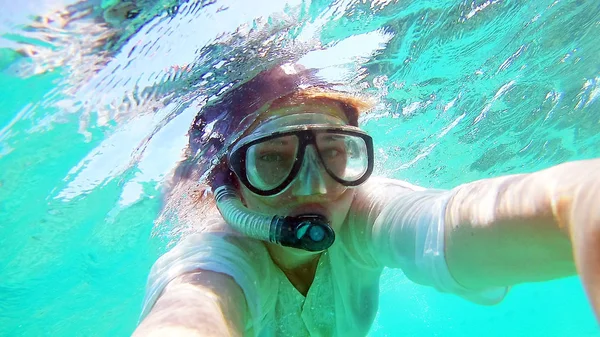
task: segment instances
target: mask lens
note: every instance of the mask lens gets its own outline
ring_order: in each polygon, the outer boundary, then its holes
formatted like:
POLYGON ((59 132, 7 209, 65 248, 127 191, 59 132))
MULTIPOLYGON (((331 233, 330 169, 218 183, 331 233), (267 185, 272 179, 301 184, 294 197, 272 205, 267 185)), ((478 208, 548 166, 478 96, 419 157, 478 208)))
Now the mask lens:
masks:
POLYGON ((363 138, 356 136, 339 133, 322 133, 317 136, 317 145, 324 164, 333 175, 340 179, 350 182, 358 180, 368 171, 368 153, 367 146, 363 138))
POLYGON ((248 181, 257 189, 266 191, 278 187, 289 175, 295 162, 298 150, 298 138, 293 135, 272 139, 250 146, 246 153, 246 169, 248 181))

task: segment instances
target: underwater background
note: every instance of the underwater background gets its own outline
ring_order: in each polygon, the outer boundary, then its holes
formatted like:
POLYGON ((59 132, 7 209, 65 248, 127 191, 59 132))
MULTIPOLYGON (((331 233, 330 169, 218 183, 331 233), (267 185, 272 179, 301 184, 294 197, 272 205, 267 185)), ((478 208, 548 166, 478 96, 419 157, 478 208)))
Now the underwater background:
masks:
MULTIPOLYGON (((0 336, 129 336, 136 327, 149 268, 186 230, 172 223, 156 221, 161 207, 161 189, 185 148, 188 127, 202 105, 275 64, 290 60, 320 70, 320 75, 377 98, 377 109, 361 118, 361 127, 371 133, 375 142, 377 173, 427 187, 451 188, 465 182, 506 174, 530 172, 571 160, 600 157, 600 2, 591 0, 487 1, 387 1, 383 0, 295 1, 99 1, 35 0, 20 4, 2 0, 0 15, 0 336)), ((501 304, 486 308, 409 282, 398 270, 386 270, 381 282, 380 311, 368 336, 600 336, 596 322, 578 277, 515 286, 501 304)))

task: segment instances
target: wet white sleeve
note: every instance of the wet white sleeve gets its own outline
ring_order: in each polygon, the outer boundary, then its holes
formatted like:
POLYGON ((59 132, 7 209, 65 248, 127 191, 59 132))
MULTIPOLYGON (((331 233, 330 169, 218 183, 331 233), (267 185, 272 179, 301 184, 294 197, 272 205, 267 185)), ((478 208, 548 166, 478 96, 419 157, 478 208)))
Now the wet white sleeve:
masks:
POLYGON ((265 301, 268 301, 273 289, 268 281, 274 279, 270 274, 271 268, 264 264, 269 261, 266 249, 260 242, 244 237, 226 232, 205 232, 188 236, 168 252, 159 258, 153 266, 149 275, 142 313, 140 320, 148 314, 169 282, 181 275, 199 270, 207 270, 221 273, 231 276, 241 288, 245 296, 251 318, 249 323, 256 327, 264 313, 265 301))
POLYGON ((408 278, 417 283, 432 286, 440 291, 453 293, 478 304, 493 304, 503 300, 508 288, 492 288, 481 291, 472 291, 462 286, 455 281, 448 268, 445 257, 445 232, 444 217, 446 206, 451 196, 451 191, 426 189, 397 180, 382 178, 372 178, 369 183, 361 186, 355 211, 363 214, 356 216, 357 221, 364 222, 366 227, 364 232, 371 260, 375 263, 386 267, 401 268, 408 278))

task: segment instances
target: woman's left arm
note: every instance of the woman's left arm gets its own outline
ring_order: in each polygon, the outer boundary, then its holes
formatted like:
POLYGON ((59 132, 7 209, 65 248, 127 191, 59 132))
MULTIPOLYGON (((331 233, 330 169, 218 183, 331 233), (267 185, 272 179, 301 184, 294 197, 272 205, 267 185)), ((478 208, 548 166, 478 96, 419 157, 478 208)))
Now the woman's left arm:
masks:
POLYGON ((578 272, 598 317, 600 318, 600 159, 566 163, 535 173, 481 180, 457 187, 447 206, 445 217, 446 231, 445 244, 447 264, 452 275, 462 286, 472 289, 481 289, 493 286, 507 286, 525 282, 543 281, 573 275, 578 272))

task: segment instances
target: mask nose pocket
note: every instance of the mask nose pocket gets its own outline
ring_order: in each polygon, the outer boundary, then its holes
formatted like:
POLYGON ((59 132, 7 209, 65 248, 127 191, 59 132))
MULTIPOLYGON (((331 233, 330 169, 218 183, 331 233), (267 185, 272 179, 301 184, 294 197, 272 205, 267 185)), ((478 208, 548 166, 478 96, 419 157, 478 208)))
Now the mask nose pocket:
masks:
POLYGON ((294 195, 303 196, 322 194, 326 194, 327 192, 326 183, 324 177, 326 173, 321 164, 315 148, 311 145, 306 147, 302 164, 294 183, 294 187, 293 191, 294 195))

